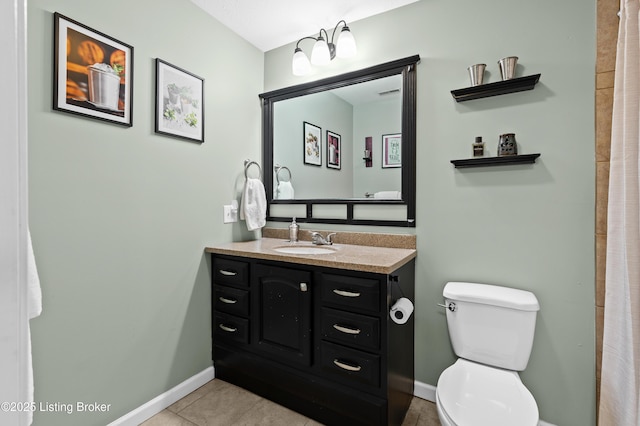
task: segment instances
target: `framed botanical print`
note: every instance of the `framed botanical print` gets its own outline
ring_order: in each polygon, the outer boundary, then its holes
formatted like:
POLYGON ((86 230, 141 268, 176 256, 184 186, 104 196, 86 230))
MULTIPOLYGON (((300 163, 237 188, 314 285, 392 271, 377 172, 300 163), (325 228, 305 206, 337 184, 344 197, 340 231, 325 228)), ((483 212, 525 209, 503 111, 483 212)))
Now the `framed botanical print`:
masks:
POLYGON ((204 79, 190 72, 157 58, 156 63, 155 126, 155 132, 197 142, 204 142, 204 79))
POLYGON ((401 141, 401 134, 389 134, 382 136, 382 168, 387 168, 402 167, 401 141))
POLYGON ((306 121, 303 124, 303 140, 304 160, 304 164, 319 166, 322 164, 321 151, 321 128, 306 121))

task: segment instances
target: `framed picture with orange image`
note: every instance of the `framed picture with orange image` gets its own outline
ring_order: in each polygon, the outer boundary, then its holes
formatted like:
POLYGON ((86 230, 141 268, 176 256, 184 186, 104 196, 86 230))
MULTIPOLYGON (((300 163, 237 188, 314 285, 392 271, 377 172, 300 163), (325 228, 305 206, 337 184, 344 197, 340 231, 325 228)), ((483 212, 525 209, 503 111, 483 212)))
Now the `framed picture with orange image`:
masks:
POLYGON ((60 111, 126 126, 132 126, 133 80, 133 47, 56 12, 54 16, 54 60, 53 109, 60 111))

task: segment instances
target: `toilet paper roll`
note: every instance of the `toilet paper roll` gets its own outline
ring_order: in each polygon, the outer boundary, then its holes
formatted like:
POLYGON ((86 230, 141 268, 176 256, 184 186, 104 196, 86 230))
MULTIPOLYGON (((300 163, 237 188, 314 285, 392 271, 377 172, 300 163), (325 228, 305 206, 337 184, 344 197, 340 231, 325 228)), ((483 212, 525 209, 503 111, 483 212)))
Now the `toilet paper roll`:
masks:
POLYGON ((407 322, 411 315, 414 309, 413 303, 408 299, 403 297, 398 299, 395 304, 391 307, 390 312, 390 316, 393 321, 398 324, 403 324, 407 322))

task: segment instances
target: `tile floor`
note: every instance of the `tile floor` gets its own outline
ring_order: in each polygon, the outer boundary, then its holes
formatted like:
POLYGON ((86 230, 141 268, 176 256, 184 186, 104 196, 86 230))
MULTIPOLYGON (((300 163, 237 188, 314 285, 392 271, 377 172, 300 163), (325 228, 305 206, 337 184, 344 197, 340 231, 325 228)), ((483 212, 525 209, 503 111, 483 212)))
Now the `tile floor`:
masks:
MULTIPOLYGON (((142 426, 227 426, 236 425, 251 426, 255 425, 292 426, 318 426, 322 424, 231 384, 215 379, 175 403, 143 423, 142 426)), ((402 426, 440 426, 435 405, 429 401, 414 397, 402 426)))

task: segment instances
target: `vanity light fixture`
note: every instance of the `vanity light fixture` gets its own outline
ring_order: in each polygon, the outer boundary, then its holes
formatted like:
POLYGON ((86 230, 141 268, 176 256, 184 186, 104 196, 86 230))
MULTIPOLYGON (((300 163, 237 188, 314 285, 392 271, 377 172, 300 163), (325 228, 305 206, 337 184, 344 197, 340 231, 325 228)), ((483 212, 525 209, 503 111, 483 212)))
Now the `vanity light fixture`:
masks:
POLYGON ((317 38, 313 37, 302 37, 296 44, 292 61, 292 71, 294 75, 299 76, 306 75, 311 69, 311 65, 321 66, 326 65, 337 56, 340 58, 348 58, 354 56, 357 52, 355 40, 346 22, 342 20, 335 25, 330 42, 326 41, 329 39, 327 31, 321 28, 317 38), (300 42, 306 39, 311 39, 315 41, 312 51, 310 62, 307 56, 299 46, 300 42), (338 28, 342 24, 342 29, 335 44, 334 43, 335 34, 338 28), (323 31, 325 36, 323 38, 323 31))

